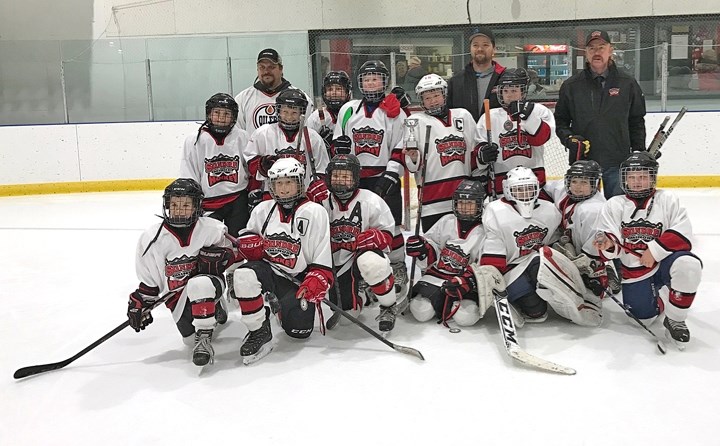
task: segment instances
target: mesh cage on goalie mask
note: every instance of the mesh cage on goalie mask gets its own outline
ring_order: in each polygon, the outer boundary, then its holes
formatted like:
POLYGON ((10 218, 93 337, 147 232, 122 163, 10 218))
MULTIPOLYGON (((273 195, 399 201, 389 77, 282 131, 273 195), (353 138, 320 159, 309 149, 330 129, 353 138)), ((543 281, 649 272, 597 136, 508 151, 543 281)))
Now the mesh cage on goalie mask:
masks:
POLYGON ((323 101, 327 108, 337 113, 342 106, 344 104, 350 100, 350 98, 352 87, 350 79, 348 75, 345 71, 331 71, 323 78, 322 97, 323 101), (330 98, 327 94, 327 89, 332 85, 338 85, 345 90, 345 96, 340 99, 334 98, 336 99, 330 98))
POLYGON ((592 197, 598 192, 601 173, 601 167, 595 160, 580 160, 572 164, 567 171, 564 178, 564 183, 566 192, 571 199, 575 201, 582 201, 592 197), (587 181, 591 190, 587 193, 580 194, 572 190, 573 179, 587 181))
POLYGON ((535 174, 529 168, 523 167, 516 167, 508 172, 506 177, 503 181, 503 192, 506 200, 512 202, 517 210, 523 218, 530 218, 535 207, 539 193, 539 182, 535 174))
POLYGON ((181 178, 174 181, 165 188, 163 196, 163 218, 168 225, 176 227, 188 227, 194 224, 203 213, 202 208, 202 201, 204 197, 201 187, 194 179, 185 178, 181 178), (171 209, 172 197, 190 197, 193 208, 189 214, 183 215, 176 215, 180 210, 171 209))
POLYGON ((421 78, 415 88, 416 97, 418 98, 422 107, 428 115, 435 116, 445 116, 447 109, 447 83, 443 78, 436 74, 429 74, 421 78), (440 90, 444 99, 441 105, 431 107, 427 107, 423 98, 423 93, 433 91, 440 90))
POLYGON ((506 100, 503 92, 505 88, 512 87, 519 87, 521 91, 521 100, 525 100, 527 96, 527 92, 529 81, 529 76, 527 72, 524 68, 511 68, 505 70, 498 80, 497 93, 498 101, 502 107, 506 107, 514 100, 506 100))
POLYGON ((636 199, 643 199, 651 196, 655 192, 659 165, 655 158, 647 152, 634 152, 624 161, 620 164, 620 182, 622 190, 628 197, 636 199))
POLYGON ((350 198, 359 186, 360 178, 360 173, 361 167, 358 158, 352 154, 340 154, 333 157, 328 164, 326 169, 325 182, 329 191, 339 199, 344 200, 350 198), (333 184, 333 172, 348 171, 352 174, 352 181, 350 185, 333 184))
POLYGON ((370 60, 363 63, 363 64, 358 71, 357 78, 358 86, 366 101, 370 103, 378 103, 384 98, 389 80, 389 72, 384 63, 378 60, 370 60), (381 81, 381 87, 371 89, 367 89, 363 83, 363 79, 367 76, 368 78, 371 76, 379 76, 381 81))
POLYGON ((205 104, 206 120, 209 130, 213 135, 222 136, 226 135, 231 131, 237 120, 239 108, 233 97, 225 93, 216 93, 207 100, 205 104), (212 122, 211 115, 213 109, 217 108, 229 110, 232 116, 231 122, 227 125, 217 125, 212 122))
POLYGON ((300 123, 300 117, 295 121, 289 121, 283 118, 281 114, 281 109, 284 107, 290 107, 300 112, 299 115, 304 115, 306 112, 308 104, 308 100, 305 94, 302 90, 294 88, 288 88, 279 94, 276 99, 276 110, 279 126, 285 130, 290 131, 298 130, 300 123))
POLYGON ((301 198, 305 196, 304 182, 305 170, 301 163, 295 158, 290 157, 286 158, 281 158, 276 161, 268 171, 268 175, 270 182, 270 194, 275 201, 285 207, 291 207, 301 198), (285 179, 292 179, 296 187, 294 193, 287 194, 285 186, 278 186, 278 182, 285 179))
POLYGON ((483 211, 483 205, 486 195, 485 191, 481 182, 470 180, 463 180, 458 186, 456 190, 453 194, 452 203, 454 215, 460 220, 471 221, 478 221, 481 219, 483 211), (474 201, 475 205, 475 212, 466 214, 458 202, 464 200, 474 201))

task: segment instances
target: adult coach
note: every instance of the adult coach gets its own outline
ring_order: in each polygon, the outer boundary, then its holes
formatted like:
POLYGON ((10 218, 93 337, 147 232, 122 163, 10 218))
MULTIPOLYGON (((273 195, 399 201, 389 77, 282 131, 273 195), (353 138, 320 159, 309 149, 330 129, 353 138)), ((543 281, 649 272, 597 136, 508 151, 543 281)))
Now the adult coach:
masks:
POLYGON ((469 43, 472 60, 462 71, 454 75, 448 82, 447 102, 448 108, 463 108, 469 111, 476 123, 484 113, 483 100, 489 98, 491 109, 500 107, 495 90, 499 79, 505 68, 498 63, 492 60, 495 52, 495 37, 491 30, 485 27, 478 27, 470 37, 469 43))
POLYGON ((585 50, 586 56, 585 68, 565 81, 560 88, 559 99, 555 110, 556 134, 569 151, 569 164, 579 160, 588 159, 597 161, 602 168, 603 190, 606 198, 622 194, 619 178, 619 166, 629 155, 631 151, 644 151, 646 134, 644 118, 646 111, 644 95, 637 81, 628 74, 619 70, 612 58, 613 49, 606 31, 593 31, 587 37, 585 50))

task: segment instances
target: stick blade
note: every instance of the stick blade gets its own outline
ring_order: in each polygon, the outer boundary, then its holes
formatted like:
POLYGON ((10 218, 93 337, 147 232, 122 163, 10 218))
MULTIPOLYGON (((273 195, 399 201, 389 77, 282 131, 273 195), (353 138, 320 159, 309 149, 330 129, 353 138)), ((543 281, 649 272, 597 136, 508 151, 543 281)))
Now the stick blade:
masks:
POLYGON ((425 359, 421 352, 420 351, 413 348, 395 344, 393 344, 392 348, 396 351, 413 356, 419 359, 424 361, 425 359))
POLYGON ((63 367, 67 365, 63 360, 63 362, 47 364, 24 367, 19 369, 15 371, 13 375, 14 379, 20 379, 24 378, 41 373, 58 369, 63 367))
POLYGON ((521 349, 512 347, 508 349, 508 354, 517 361, 527 366, 537 369, 559 374, 568 375, 574 375, 577 373, 575 369, 558 364, 532 355, 521 349))

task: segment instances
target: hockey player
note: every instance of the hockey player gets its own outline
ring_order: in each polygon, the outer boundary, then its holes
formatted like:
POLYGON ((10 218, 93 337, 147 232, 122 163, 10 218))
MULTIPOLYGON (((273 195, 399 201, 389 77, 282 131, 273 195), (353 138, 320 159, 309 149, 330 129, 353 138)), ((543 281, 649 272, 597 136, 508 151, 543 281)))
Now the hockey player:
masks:
POLYGON ((245 232, 241 233, 237 240, 237 245, 241 255, 249 261, 235 270, 232 275, 233 291, 229 294, 237 300, 249 332, 240 350, 244 363, 249 364, 262 358, 272 350, 272 335, 269 319, 270 309, 264 307, 262 296, 266 295, 287 335, 295 339, 307 339, 313 331, 315 310, 307 307, 307 303, 319 305, 333 282, 332 264, 327 212, 321 206, 306 199, 304 185, 305 168, 294 158, 280 158, 269 170, 271 200, 263 201, 253 210, 245 232))
MULTIPOLYGON (((300 89, 289 88, 277 95, 277 109, 278 121, 258 129, 251 136, 244 153, 249 169, 250 175, 260 182, 265 182, 265 192, 267 189, 268 171, 277 159, 287 157, 296 158, 304 167, 306 172, 310 170, 308 162, 307 149, 311 147, 318 172, 324 173, 328 160, 328 155, 323 140, 317 132, 306 127, 301 136, 299 132, 301 116, 305 114, 308 108, 306 96, 300 89)), ((320 200, 327 198, 328 193, 323 180, 318 180, 311 184, 312 179, 309 175, 306 179, 309 198, 320 200)), ((258 196, 257 192, 253 192, 253 197, 258 196)))
POLYGON ((407 269, 404 260, 404 241, 400 226, 402 222, 402 199, 400 183, 400 163, 390 161, 391 151, 401 141, 403 133, 403 121, 406 115, 401 108, 401 104, 395 94, 386 94, 390 74, 382 61, 370 60, 362 64, 357 75, 357 82, 363 98, 359 100, 352 100, 343 105, 339 112, 341 123, 335 126, 332 145, 333 153, 351 153, 357 157, 361 165, 360 188, 371 190, 384 199, 390 208, 395 221, 390 257, 395 278, 396 291, 403 293, 408 280, 407 269))
POLYGON ((230 234, 236 237, 239 230, 245 227, 249 218, 248 203, 248 189, 258 189, 258 185, 248 186, 249 177, 247 164, 243 154, 248 141, 247 133, 235 125, 239 108, 232 96, 224 93, 217 93, 209 98, 205 104, 206 118, 196 134, 188 136, 185 140, 179 176, 193 179, 201 185, 204 193, 203 210, 211 212, 209 216, 224 222, 230 234))
POLYGON ((130 325, 136 332, 142 330, 153 321, 150 310, 156 301, 167 293, 173 293, 165 304, 172 312, 173 318, 186 344, 193 344, 192 360, 198 367, 213 362, 214 351, 211 344, 211 340, 216 322, 224 323, 228 317, 221 297, 225 289, 225 282, 222 277, 224 270, 236 257, 226 236, 226 226, 217 220, 201 216, 203 195, 200 185, 195 180, 182 178, 174 181, 165 189, 163 196, 163 222, 155 224, 143 233, 138 242, 136 254, 136 271, 140 283, 136 291, 130 294, 127 313, 130 325))
POLYGON ((343 71, 331 71, 324 77, 322 91, 322 96, 325 106, 314 111, 308 118, 306 124, 307 127, 316 131, 323 139, 328 150, 332 142, 334 129, 338 119, 338 114, 341 107, 350 100, 352 88, 350 79, 347 73, 343 71))
MULTIPOLYGON (((546 177, 544 166, 544 145, 550 138, 555 129, 554 117, 551 111, 543 105, 526 100, 529 76, 524 68, 506 69, 499 79, 497 97, 502 107, 490 110, 492 141, 487 141, 487 129, 485 119, 481 119, 477 124, 480 139, 486 144, 481 143, 477 152, 478 162, 482 165, 494 164, 495 179, 494 190, 499 196, 503 190, 502 183, 507 174, 512 168, 520 166, 530 168, 538 179, 541 188, 545 185, 546 177)), ((548 198, 546 194, 541 189, 541 198, 548 198)))
POLYGON ((528 167, 517 167, 510 170, 503 182, 504 194, 503 199, 488 203, 483 216, 486 239, 480 264, 493 266, 504 275, 509 301, 518 307, 527 322, 543 322, 547 317, 548 304, 561 316, 581 325, 596 326, 602 322, 598 299, 586 300, 582 280, 574 264, 564 256, 548 246, 557 239, 556 232, 561 220, 560 213, 550 201, 538 199, 540 188, 538 179, 528 167))
MULTIPOLYGON (((250 136, 260 126, 277 122, 278 116, 275 112, 276 99, 281 92, 293 86, 283 76, 283 62, 277 51, 271 48, 266 48, 259 53, 257 59, 257 77, 254 84, 238 94, 235 99, 239 106, 237 126, 247 131, 250 136)), ((308 115, 313 111, 312 100, 306 95, 308 103, 307 110, 308 115)))
POLYGON ((405 136, 393 151, 393 159, 401 161, 409 171, 415 173, 417 184, 423 187, 422 200, 422 228, 425 233, 443 216, 453 213, 453 194, 463 180, 469 177, 476 165, 473 151, 480 141, 478 137, 476 124, 469 112, 464 109, 448 109, 446 104, 447 82, 436 74, 428 74, 421 79, 414 90, 426 113, 413 115, 418 122, 414 129, 406 128, 405 136), (420 178, 423 152, 427 126, 431 126, 427 164, 424 178, 420 178), (412 130, 417 143, 418 150, 412 149, 404 150, 412 130))
POLYGON ((424 322, 436 317, 447 326, 447 321, 452 318, 459 326, 469 326, 475 324, 492 304, 492 295, 489 301, 478 302, 478 298, 475 279, 469 264, 475 263, 479 260, 485 237, 485 231, 481 223, 484 201, 486 196, 482 182, 471 180, 463 180, 453 194, 452 202, 453 214, 444 216, 423 236, 409 236, 406 245, 407 254, 418 259, 420 267, 425 273, 413 288, 413 298, 410 303, 411 314, 419 321, 424 322))
MULTIPOLYGON (((396 316, 406 308, 406 295, 397 296, 394 285, 395 281, 387 254, 391 243, 394 224, 391 212, 387 205, 379 196, 365 189, 359 189, 360 175, 360 164, 356 156, 340 154, 335 156, 329 163, 325 180, 332 195, 325 204, 330 216, 330 235, 334 264, 336 268, 339 287, 341 306, 344 310, 359 314, 363 306, 363 300, 359 295, 361 278, 380 304, 380 311, 377 318, 380 332, 390 332, 394 327, 396 316)), ((330 292, 331 300, 338 303, 334 287, 330 292)))
POLYGON ((648 324, 665 311, 664 325, 669 335, 681 348, 690 341, 690 334, 685 322, 690 307, 694 300, 701 278, 702 262, 691 250, 692 228, 685 209, 681 206, 677 197, 664 190, 656 189, 658 162, 648 152, 634 152, 620 166, 621 187, 626 195, 611 197, 605 206, 599 223, 599 238, 594 242, 604 259, 620 258, 621 264, 623 302, 630 307, 630 311, 639 319, 651 319, 648 324), (658 290, 663 287, 669 287, 669 305, 665 305, 658 295, 658 290))

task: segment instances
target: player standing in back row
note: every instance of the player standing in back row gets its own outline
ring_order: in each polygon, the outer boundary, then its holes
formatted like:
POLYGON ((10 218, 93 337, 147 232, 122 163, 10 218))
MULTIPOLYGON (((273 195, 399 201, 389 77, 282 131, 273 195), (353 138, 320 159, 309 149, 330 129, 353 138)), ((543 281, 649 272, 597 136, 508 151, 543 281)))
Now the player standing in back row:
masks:
POLYGON ((331 71, 324 77, 322 91, 322 98, 326 108, 320 108, 314 111, 307 119, 306 126, 311 129, 315 130, 324 140, 327 148, 329 149, 333 138, 334 129, 338 121, 339 110, 350 98, 352 88, 350 79, 346 72, 342 71, 331 71))

